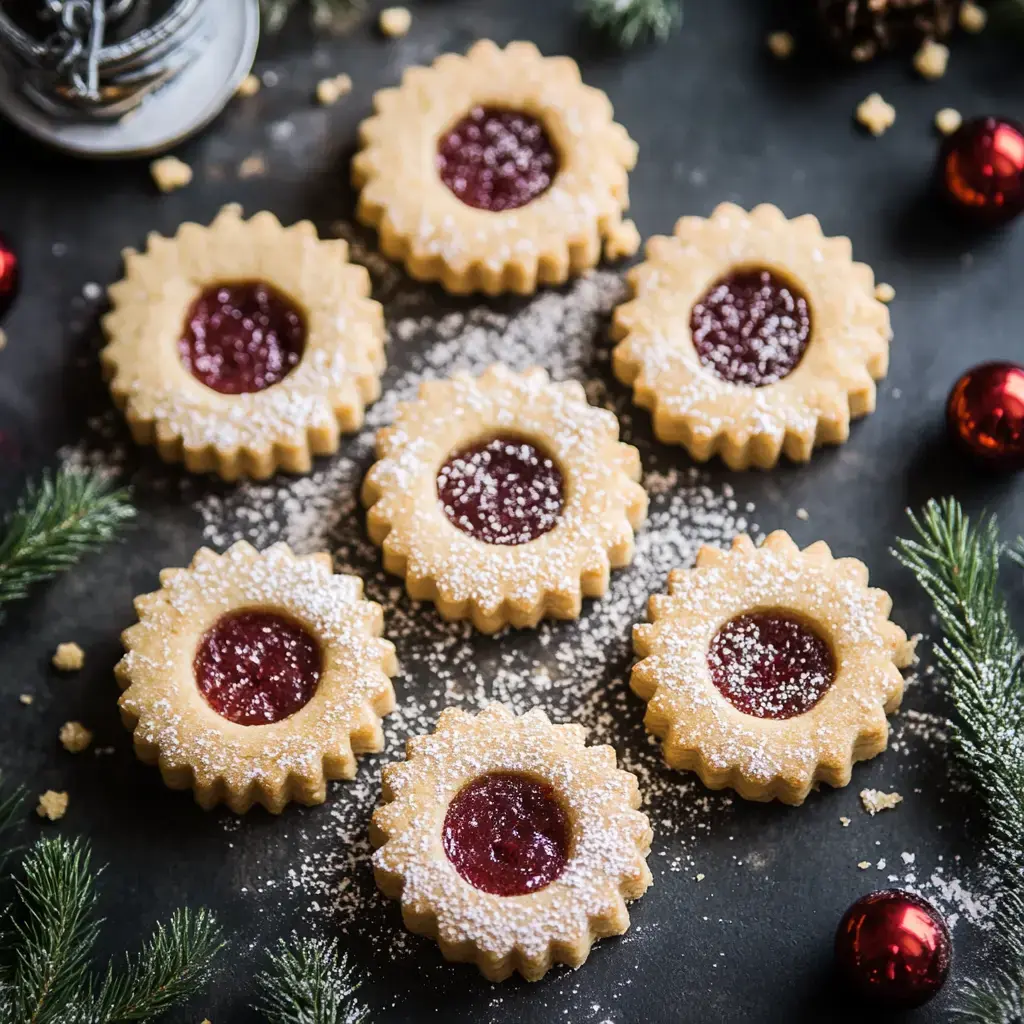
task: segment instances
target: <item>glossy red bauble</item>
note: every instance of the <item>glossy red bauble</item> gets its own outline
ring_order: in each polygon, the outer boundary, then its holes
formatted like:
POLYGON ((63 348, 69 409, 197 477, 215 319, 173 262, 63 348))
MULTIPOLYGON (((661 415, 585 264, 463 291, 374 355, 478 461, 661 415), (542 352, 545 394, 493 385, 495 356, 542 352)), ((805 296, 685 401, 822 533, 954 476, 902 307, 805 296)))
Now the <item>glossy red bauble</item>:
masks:
POLYGON ((952 956, 952 945, 948 928, 937 910, 923 898, 904 890, 890 889, 868 894, 853 904, 842 917, 835 938, 835 959, 838 970, 855 991, 866 999, 891 1009, 915 1007, 927 1002, 942 988, 948 973, 952 956))
POLYGON ((944 141, 940 152, 937 175, 939 189, 952 205, 976 223, 984 225, 1005 224, 1024 211, 1024 126, 1011 120, 989 117, 969 120, 944 141))
POLYGON ((0 319, 5 315, 17 297, 20 283, 20 269, 18 256, 6 238, 0 233, 0 319))
POLYGON ((987 466, 998 470, 1013 471, 1024 469, 1024 367, 1004 362, 994 362, 981 365, 965 373, 954 386, 947 403, 947 426, 955 441, 973 457, 987 466))

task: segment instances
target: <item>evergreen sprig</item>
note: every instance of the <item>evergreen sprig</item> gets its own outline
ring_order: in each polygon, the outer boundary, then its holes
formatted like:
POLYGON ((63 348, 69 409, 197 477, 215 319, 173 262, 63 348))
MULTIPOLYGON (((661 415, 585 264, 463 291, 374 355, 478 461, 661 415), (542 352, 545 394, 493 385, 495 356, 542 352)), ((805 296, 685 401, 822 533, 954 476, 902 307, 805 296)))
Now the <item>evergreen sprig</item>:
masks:
POLYGON ((0 605, 26 597, 30 585, 49 579, 76 564, 83 557, 113 539, 123 525, 136 515, 126 489, 112 489, 104 476, 98 472, 63 467, 54 475, 45 472, 40 481, 28 485, 12 513, 7 517, 0 540, 0 605))
POLYGON ((966 983, 953 1015, 962 1024, 1020 1024, 1024 1007, 1024 900, 1021 895, 1021 876, 1024 866, 1024 650, 1013 625, 998 578, 1004 554, 1024 566, 1024 539, 1008 550, 1000 539, 997 520, 983 516, 974 524, 952 498, 928 503, 920 516, 909 515, 917 537, 897 541, 896 557, 911 570, 934 604, 943 634, 936 653, 956 715, 950 726, 960 763, 974 781, 984 801, 991 837, 990 852, 1005 884, 994 928, 1005 966, 984 978, 966 983))
POLYGON ((618 45, 627 48, 648 38, 664 42, 682 23, 682 0, 582 0, 584 15, 592 27, 611 36, 618 45))
POLYGON ((269 1024, 358 1024, 366 1019, 369 1009, 355 1001, 354 996, 361 983, 354 979, 354 971, 348 964, 347 954, 339 954, 337 940, 329 941, 317 938, 299 938, 293 934, 291 943, 282 939, 269 954, 269 967, 255 977, 260 999, 254 1007, 269 1024))
POLYGON ((218 924, 208 912, 177 911, 166 926, 160 925, 138 954, 125 958, 124 970, 117 972, 112 964, 100 978, 95 975, 90 964, 102 921, 96 917, 97 891, 87 842, 55 838, 39 840, 25 857, 17 885, 15 907, 4 915, 5 932, 0 938, 0 1024, 119 1024, 130 1021, 147 1021, 203 987, 211 976, 213 963, 224 944, 218 924))

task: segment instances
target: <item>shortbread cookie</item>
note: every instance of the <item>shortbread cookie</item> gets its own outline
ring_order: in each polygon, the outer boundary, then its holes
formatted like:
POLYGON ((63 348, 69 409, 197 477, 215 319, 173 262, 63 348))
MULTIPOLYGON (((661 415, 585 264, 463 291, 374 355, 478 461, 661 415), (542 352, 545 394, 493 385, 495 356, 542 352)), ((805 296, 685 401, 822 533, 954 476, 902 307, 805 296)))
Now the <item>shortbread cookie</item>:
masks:
POLYGON ((885 749, 888 737, 887 715, 899 707, 904 687, 899 669, 912 663, 913 647, 903 630, 888 619, 892 601, 885 591, 869 588, 867 567, 853 558, 834 559, 823 541, 801 551, 785 532, 777 531, 758 549, 746 535, 735 538, 730 552, 703 546, 693 569, 673 571, 669 577, 669 595, 650 598, 650 623, 634 627, 634 646, 639 660, 632 672, 631 688, 649 704, 644 724, 662 741, 669 766, 695 771, 709 788, 733 787, 746 799, 802 804, 814 784, 848 785, 853 762, 873 757, 885 749))
POLYGON ((282 543, 261 552, 239 541, 222 556, 201 548, 188 569, 163 569, 160 590, 135 599, 139 622, 122 634, 127 653, 115 670, 124 692, 119 700, 123 720, 133 732, 136 753, 144 762, 159 765, 166 785, 176 789, 193 788, 198 803, 207 809, 222 801, 238 814, 258 803, 277 814, 290 800, 312 805, 325 801, 327 779, 353 778, 356 768, 355 755, 383 749, 381 718, 395 708, 391 677, 398 670, 393 646, 381 637, 384 616, 379 605, 362 599, 362 581, 354 576, 334 575, 328 553, 298 558, 282 543))
POLYGON ((172 240, 151 233, 145 253, 125 250, 125 278, 109 288, 112 310, 102 321, 109 341, 100 356, 116 403, 123 409, 136 442, 155 445, 161 457, 195 472, 213 471, 229 481, 245 475, 262 480, 278 470, 309 472, 313 455, 335 452, 341 431, 355 431, 363 422, 365 405, 378 397, 384 361, 384 331, 381 305, 368 298, 371 287, 366 269, 348 262, 345 241, 318 239, 314 225, 305 221, 285 229, 271 213, 263 212, 246 221, 237 205, 226 206, 208 228, 186 222, 172 240))
POLYGON ((360 128, 361 149, 353 163, 353 182, 359 190, 358 218, 377 229, 384 254, 403 263, 414 278, 440 282, 449 292, 532 293, 539 285, 558 284, 598 263, 603 239, 613 238, 622 250, 622 213, 628 206, 628 172, 636 163, 637 147, 614 117, 606 94, 581 83, 578 65, 568 57, 543 58, 532 43, 512 42, 503 50, 490 41, 480 41, 464 56, 446 53, 430 66, 408 68, 400 86, 376 93, 374 114, 360 128))
POLYGON ((625 932, 630 927, 626 901, 640 897, 652 881, 646 862, 652 836, 649 820, 639 809, 641 801, 635 776, 616 768, 616 755, 610 746, 585 747, 585 730, 579 725, 554 725, 536 708, 520 718, 494 703, 475 717, 461 710, 445 709, 433 734, 408 740, 406 761, 384 767, 382 805, 374 813, 369 836, 377 849, 373 859, 376 882, 387 896, 400 900, 406 928, 437 940, 446 959, 475 963, 489 980, 500 981, 517 971, 532 982, 541 978, 555 962, 581 966, 596 939, 625 932))
POLYGON ((533 627, 544 617, 569 619, 579 617, 583 596, 601 596, 607 589, 610 570, 630 563, 634 548, 634 531, 646 519, 647 497, 639 481, 641 470, 638 450, 618 441, 618 424, 612 412, 590 406, 579 382, 554 383, 538 368, 519 374, 495 365, 476 378, 465 375, 422 384, 417 401, 400 404, 393 425, 377 434, 378 462, 369 470, 362 489, 371 540, 383 547, 385 569, 404 578, 413 599, 434 601, 445 619, 470 619, 479 630, 492 633, 504 626, 533 627))
POLYGON ((707 219, 686 216, 678 221, 674 236, 650 239, 645 261, 628 275, 635 298, 616 309, 613 324, 615 374, 634 389, 634 401, 651 412, 658 439, 683 445, 700 462, 719 454, 731 469, 774 467, 782 453, 794 461, 806 461, 815 446, 842 443, 849 438, 850 420, 874 411, 877 381, 887 373, 890 335, 889 310, 875 298, 873 270, 852 260, 848 238, 825 238, 815 217, 803 216, 789 222, 777 208, 763 204, 750 212, 724 203, 707 219))

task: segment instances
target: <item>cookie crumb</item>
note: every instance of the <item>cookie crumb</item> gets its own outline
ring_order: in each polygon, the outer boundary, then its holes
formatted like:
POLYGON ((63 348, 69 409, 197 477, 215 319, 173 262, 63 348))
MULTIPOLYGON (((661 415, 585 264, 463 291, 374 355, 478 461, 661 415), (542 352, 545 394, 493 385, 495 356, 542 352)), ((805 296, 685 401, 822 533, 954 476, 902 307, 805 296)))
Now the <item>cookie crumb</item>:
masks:
POLYGON ((778 59, 783 60, 788 59, 794 51, 795 45, 793 36, 789 32, 783 31, 777 31, 769 34, 767 38, 767 46, 772 55, 778 59))
POLYGON ((980 33, 986 27, 988 16, 987 11, 977 3, 966 0, 960 7, 959 18, 960 27, 965 31, 973 34, 980 33))
POLYGON ((882 135, 892 126, 896 119, 896 110, 891 104, 887 103, 878 92, 871 94, 857 106, 856 118, 859 123, 870 131, 873 136, 877 137, 882 135))
POLYGON ((915 55, 913 62, 915 70, 924 78, 928 80, 935 80, 944 76, 947 69, 949 57, 949 48, 945 45, 928 39, 922 45, 915 55))
POLYGON ((6 347, 7 343, 7 336, 5 332, 0 328, 0 352, 6 347))
POLYGON ((849 827, 851 820, 848 816, 840 816, 839 820, 843 828, 849 827))
POLYGON ((266 163, 264 157, 259 154, 253 154, 243 160, 238 168, 237 174, 240 179, 245 179, 263 176, 266 172, 266 163))
POLYGON ((868 870, 871 866, 870 862, 866 861, 858 862, 857 867, 862 870, 868 870))
POLYGON ((963 119, 961 114, 955 108, 943 108, 936 113, 934 122, 937 129, 940 133, 947 136, 952 134, 960 128, 963 119))
POLYGON ((704 873, 699 873, 695 876, 695 880, 698 882, 703 881, 706 876, 704 873))
POLYGON ((890 303, 894 299, 896 294, 895 289, 892 285, 885 282, 879 282, 876 286, 874 293, 875 299, 883 303, 890 303))
POLYGON ((795 514, 798 519, 802 521, 809 521, 810 515, 807 509, 801 507, 796 510, 795 514))
POLYGON ((896 792, 888 793, 873 789, 864 789, 859 794, 862 805, 865 811, 869 813, 872 817, 881 811, 893 809, 903 801, 903 797, 896 792))
POLYGON ((325 78, 319 81, 316 88, 316 100, 322 106, 329 106, 335 104, 338 100, 352 92, 353 84, 351 77, 344 72, 336 76, 325 78))
POLYGON ((159 190, 166 194, 177 190, 190 184, 193 178, 193 171, 190 165, 173 156, 168 156, 150 162, 150 173, 159 190))
POLYGON ((93 733, 77 721, 67 721, 61 728, 59 732, 59 739, 64 749, 71 753, 80 753, 89 747, 93 738, 93 733))
POLYGON ((410 30, 412 19, 411 11, 404 7, 390 7, 381 11, 378 22, 380 30, 387 38, 399 38, 405 36, 410 30))
POLYGON ((250 72, 242 81, 237 88, 235 95, 242 98, 249 98, 256 95, 262 87, 262 83, 258 76, 250 72))
POLYGON ((21 693, 18 698, 20 703, 25 706, 30 706, 34 701, 33 695, 26 693, 21 693))
POLYGON ((67 811, 69 799, 67 792, 48 790, 40 796, 36 810, 37 815, 41 818, 45 818, 51 821, 56 821, 62 818, 67 811))
POLYGON ((610 261, 614 261, 634 255, 640 249, 641 239, 639 231, 635 224, 632 220, 624 220, 609 231, 604 244, 605 257, 610 261))
POLYGON ((74 642, 66 642, 58 645, 51 661, 53 666, 58 670, 64 672, 81 671, 85 661, 85 653, 81 646, 74 642))

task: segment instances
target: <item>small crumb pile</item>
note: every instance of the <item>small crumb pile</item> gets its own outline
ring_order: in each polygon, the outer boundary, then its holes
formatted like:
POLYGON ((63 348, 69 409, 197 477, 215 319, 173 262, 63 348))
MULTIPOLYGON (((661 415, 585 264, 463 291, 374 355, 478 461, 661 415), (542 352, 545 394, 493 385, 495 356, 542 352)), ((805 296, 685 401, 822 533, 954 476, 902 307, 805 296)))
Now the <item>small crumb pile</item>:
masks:
POLYGON ((943 108, 936 113, 935 120, 935 126, 940 133, 947 136, 951 135, 959 129, 962 123, 962 115, 955 108, 943 108))
POLYGON ((316 88, 316 100, 322 106, 329 106, 335 104, 338 100, 352 92, 353 85, 352 78, 347 74, 343 73, 336 76, 325 78, 319 81, 316 88))
POLYGON ((190 184, 193 179, 193 171, 191 166, 174 156, 166 156, 150 162, 150 172, 154 182, 159 190, 166 194, 182 188, 190 184))
POLYGON ((76 642, 66 642, 59 644, 51 660, 53 667, 62 672, 72 672, 81 670, 85 662, 85 652, 76 642))
POLYGON ((89 747, 93 739, 93 733, 80 722, 76 721, 68 721, 60 728, 59 739, 64 749, 71 753, 80 753, 89 747))
POLYGON ((69 801, 68 794, 62 791, 47 790, 39 798, 36 812, 39 817, 52 821, 60 820, 66 813, 69 801))
POLYGON ((959 18, 960 27, 965 31, 973 34, 980 33, 986 26, 988 18, 987 11, 982 6, 969 0, 965 0, 960 9, 959 18))
POLYGON ((406 7, 390 7, 381 11, 378 24, 381 32, 388 38, 398 38, 403 37, 410 31, 412 20, 411 12, 406 7))
POLYGON ((896 121, 896 110, 891 104, 887 103, 878 92, 871 94, 857 106, 856 119, 863 126, 875 137, 882 136, 896 121))
POLYGON ((935 80, 944 76, 947 69, 949 57, 949 48, 945 45, 929 39, 923 44, 914 57, 914 68, 924 79, 935 80))
POLYGON ((898 792, 888 793, 874 789, 863 789, 859 795, 864 810, 872 816, 882 811, 893 809, 904 800, 898 792))

